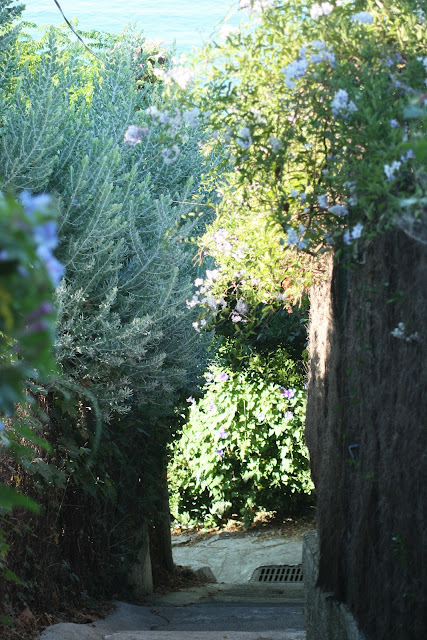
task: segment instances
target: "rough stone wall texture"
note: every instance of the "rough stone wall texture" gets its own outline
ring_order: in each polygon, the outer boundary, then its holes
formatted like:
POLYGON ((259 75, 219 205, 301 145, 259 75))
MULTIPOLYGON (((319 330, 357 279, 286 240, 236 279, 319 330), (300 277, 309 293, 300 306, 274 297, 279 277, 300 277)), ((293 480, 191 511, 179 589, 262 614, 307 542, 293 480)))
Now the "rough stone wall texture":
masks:
POLYGON ((388 233, 349 258, 347 267, 330 264, 325 282, 313 291, 310 336, 311 365, 309 378, 306 432, 318 498, 318 528, 320 545, 319 586, 347 604, 367 638, 374 640, 419 640, 427 637, 427 358, 427 246, 396 231, 388 233), (390 335, 400 322, 404 324, 406 337, 418 331, 419 339, 407 340, 390 335))

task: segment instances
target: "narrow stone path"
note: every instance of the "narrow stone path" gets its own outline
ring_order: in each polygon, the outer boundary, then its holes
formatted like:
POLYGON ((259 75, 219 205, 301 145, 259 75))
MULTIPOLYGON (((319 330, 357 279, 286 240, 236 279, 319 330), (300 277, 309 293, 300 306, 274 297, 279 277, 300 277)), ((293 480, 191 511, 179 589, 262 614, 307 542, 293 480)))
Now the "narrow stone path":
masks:
POLYGON ((174 541, 174 559, 176 563, 197 569, 208 568, 218 582, 164 595, 153 594, 147 597, 147 604, 140 606, 118 602, 114 613, 105 619, 88 625, 65 623, 50 627, 41 634, 40 640, 305 640, 304 595, 302 583, 259 583, 250 581, 255 569, 262 565, 283 564, 295 565, 301 563, 301 543, 277 537, 271 538, 252 536, 239 537, 216 536, 196 543, 191 540, 181 538, 174 541))

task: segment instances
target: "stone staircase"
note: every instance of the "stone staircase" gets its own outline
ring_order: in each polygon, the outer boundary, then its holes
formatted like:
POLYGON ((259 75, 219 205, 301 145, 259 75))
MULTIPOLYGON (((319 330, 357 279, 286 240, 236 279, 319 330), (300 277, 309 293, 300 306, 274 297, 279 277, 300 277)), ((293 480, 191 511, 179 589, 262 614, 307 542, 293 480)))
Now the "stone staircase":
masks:
POLYGON ((304 583, 262 583, 253 581, 255 567, 286 564, 294 566, 301 562, 301 543, 277 538, 267 539, 259 537, 233 538, 215 536, 196 545, 182 538, 174 541, 174 559, 176 563, 207 571, 217 582, 163 595, 155 594, 148 595, 143 605, 135 605, 118 602, 114 613, 107 618, 88 625, 60 624, 47 629, 40 635, 40 640, 305 640, 304 597, 304 583))

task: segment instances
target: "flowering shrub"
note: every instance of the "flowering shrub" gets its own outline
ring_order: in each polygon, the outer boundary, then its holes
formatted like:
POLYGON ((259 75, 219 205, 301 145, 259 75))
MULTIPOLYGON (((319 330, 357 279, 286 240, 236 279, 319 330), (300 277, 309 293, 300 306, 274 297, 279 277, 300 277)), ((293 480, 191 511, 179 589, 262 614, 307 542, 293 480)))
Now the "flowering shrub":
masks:
POLYGON ((0 194, 0 330, 1 334, 0 399, 0 412, 14 413, 15 404, 24 400, 24 385, 27 378, 48 375, 54 368, 52 353, 55 315, 52 304, 53 291, 63 273, 63 267, 52 254, 57 242, 56 227, 49 197, 42 195, 33 197, 29 192, 23 192, 20 199, 24 205, 0 194))
MULTIPOLYGON (((192 100, 208 123, 212 135, 211 146, 226 149, 231 167, 218 191, 217 218, 202 241, 202 248, 221 265, 221 274, 210 294, 218 299, 238 271, 245 282, 245 298, 256 296, 268 302, 280 293, 292 304, 319 274, 322 253, 333 248, 337 254, 360 239, 369 240, 402 219, 402 203, 425 197, 427 153, 421 142, 426 127, 427 101, 426 14, 417 0, 403 0, 398 3, 355 0, 314 3, 303 0, 271 3, 244 3, 247 10, 252 8, 253 22, 229 32, 225 41, 215 39, 206 46, 196 63, 204 68, 192 92, 192 100), (419 113, 415 119, 407 112, 408 103, 419 113), (285 291, 280 291, 280 283, 287 280, 285 291)), ((415 220, 425 215, 416 206, 403 214, 415 220)))
POLYGON ((215 365, 207 374, 203 397, 198 401, 189 397, 189 418, 180 440, 172 446, 172 460, 169 471, 172 507, 177 520, 186 521, 217 521, 237 514, 250 522, 258 509, 277 510, 294 510, 312 491, 307 452, 304 443, 305 394, 303 379, 292 360, 286 360, 283 364, 286 371, 287 387, 281 386, 254 369, 238 372, 229 367, 215 365))
MULTIPOLYGON (((25 389, 29 378, 37 382, 45 381, 55 369, 55 363, 52 355, 54 338, 55 315, 53 305, 53 292, 63 272, 63 267, 53 255, 57 240, 53 201, 46 195, 33 196, 28 192, 21 192, 20 202, 11 197, 6 197, 0 191, 0 448, 5 448, 21 460, 31 452, 30 445, 37 443, 39 447, 48 448, 47 444, 33 431, 27 421, 22 419, 7 420, 16 413, 18 405, 28 401, 25 389)), ((35 511, 39 509, 33 501, 10 486, 0 484, 0 516, 4 516, 16 505, 35 511)), ((6 556, 9 549, 3 529, 0 527, 0 575, 7 579, 17 581, 16 575, 6 566, 6 556)))

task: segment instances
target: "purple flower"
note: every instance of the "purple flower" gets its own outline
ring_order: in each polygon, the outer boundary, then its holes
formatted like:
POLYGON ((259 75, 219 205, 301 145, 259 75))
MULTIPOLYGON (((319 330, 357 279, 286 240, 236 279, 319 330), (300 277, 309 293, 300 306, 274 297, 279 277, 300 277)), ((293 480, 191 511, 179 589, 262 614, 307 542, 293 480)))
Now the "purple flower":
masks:
POLYGON ((292 420, 294 416, 293 412, 289 411, 286 411, 284 416, 285 418, 285 420, 292 420))
POLYGON ((215 452, 219 457, 224 458, 225 454, 222 448, 217 448, 215 452))
POLYGON ((195 402, 195 401, 194 397, 189 396, 191 397, 187 398, 187 402, 191 404, 192 406, 195 402))
POLYGON ((51 196, 47 194, 41 194, 33 196, 30 190, 23 190, 19 196, 20 201, 24 207, 26 212, 29 217, 32 217, 36 211, 40 211, 46 208, 52 201, 51 196))
POLYGON ((53 307, 49 302, 45 301, 40 304, 38 308, 37 308, 28 315, 27 321, 31 323, 38 319, 42 316, 53 312, 53 307))
POLYGON ((0 262, 7 261, 9 258, 9 254, 7 250, 0 250, 0 262))
POLYGON ((228 374, 225 372, 221 372, 217 378, 218 381, 223 382, 227 381, 229 378, 228 374))
POLYGON ((217 439, 223 439, 227 438, 228 434, 222 427, 221 428, 215 431, 214 434, 217 439))
POLYGON ((5 428, 5 427, 4 423, 0 420, 0 432, 4 430, 5 428))
POLYGON ((285 398, 290 399, 292 399, 295 395, 295 390, 293 389, 282 389, 282 392, 285 398))
POLYGON ((50 250, 43 246, 38 246, 37 253, 44 262, 52 283, 55 288, 58 286, 65 272, 65 268, 53 255, 50 250))
POLYGON ((43 224, 39 225, 34 229, 33 236, 36 243, 40 246, 50 250, 54 250, 58 246, 57 227, 56 222, 50 221, 43 224))
POLYGON ((216 411, 217 409, 216 405, 214 404, 216 403, 210 403, 209 406, 209 410, 212 411, 216 411))
POLYGON ((412 149, 410 149, 405 153, 407 154, 403 154, 400 159, 402 161, 400 162, 405 162, 410 159, 414 159, 415 157, 415 155, 412 149))
POLYGON ((48 330, 50 328, 49 327, 48 323, 42 320, 40 320, 32 324, 27 327, 26 332, 28 335, 42 331, 48 330))

